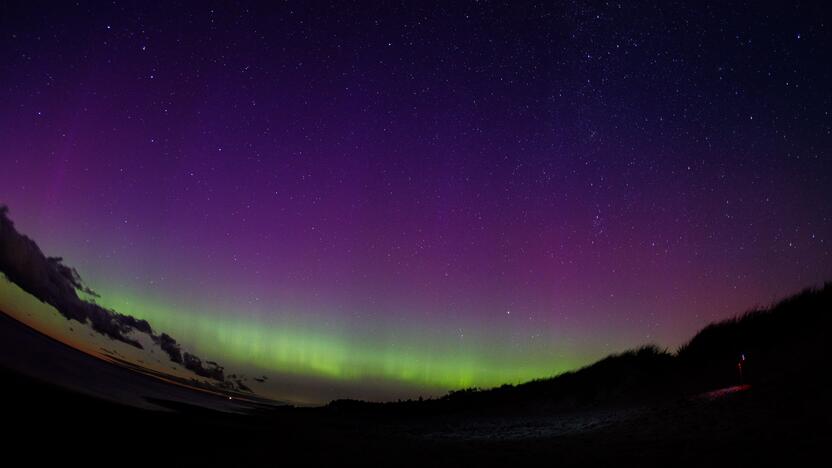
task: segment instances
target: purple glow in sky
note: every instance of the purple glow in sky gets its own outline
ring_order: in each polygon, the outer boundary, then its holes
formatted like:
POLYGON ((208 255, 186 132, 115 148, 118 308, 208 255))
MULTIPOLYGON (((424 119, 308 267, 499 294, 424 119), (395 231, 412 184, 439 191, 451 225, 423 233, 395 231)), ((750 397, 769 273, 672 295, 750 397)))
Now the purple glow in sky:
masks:
POLYGON ((668 2, 596 6, 590 2, 502 7, 486 4, 386 8, 298 3, 253 7, 232 2, 146 5, 142 3, 41 5, 9 2, 0 7, 0 202, 8 205, 15 222, 50 254, 63 256, 110 305, 173 328, 182 342, 253 373, 283 372, 344 384, 324 396, 367 395, 353 388, 374 381, 384 397, 543 377, 645 342, 675 348, 704 324, 830 278, 832 105, 829 14, 804 6, 752 7, 668 2), (265 340, 289 340, 303 357, 278 359, 264 350, 265 340), (263 330, 258 349, 240 347, 255 338, 250 329, 263 330))

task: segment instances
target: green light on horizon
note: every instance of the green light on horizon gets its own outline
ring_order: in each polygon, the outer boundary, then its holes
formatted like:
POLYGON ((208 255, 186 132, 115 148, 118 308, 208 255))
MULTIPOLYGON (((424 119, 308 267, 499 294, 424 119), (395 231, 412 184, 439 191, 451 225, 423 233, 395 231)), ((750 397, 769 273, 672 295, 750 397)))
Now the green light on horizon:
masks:
MULTIPOLYGON (((574 368, 581 363, 574 359, 554 360, 545 348, 533 354, 517 352, 500 356, 504 349, 472 334, 465 343, 454 342, 445 334, 391 330, 390 334, 401 338, 369 337, 342 328, 330 332, 315 324, 303 324, 296 320, 244 316, 230 317, 201 308, 199 313, 148 299, 136 300, 133 295, 108 291, 96 300, 100 305, 148 321, 157 332, 163 331, 174 337, 185 350, 224 366, 228 372, 254 377, 266 374, 271 380, 255 389, 261 394, 279 399, 288 397, 270 389, 280 387, 278 379, 295 380, 313 379, 325 388, 327 381, 343 383, 339 388, 377 388, 389 399, 406 398, 424 393, 437 396, 452 390, 474 387, 486 388, 551 376, 574 368)), ((71 324, 53 309, 4 279, 0 281, 0 304, 38 317, 39 326, 48 326, 51 336, 77 341, 79 334, 70 334, 71 324)), ((345 395, 333 394, 326 397, 339 398, 345 395)), ((294 395, 295 402, 304 395, 294 395)), ((361 396, 359 391, 348 396, 361 396)))
POLYGON ((499 356, 493 345, 479 341, 472 335, 464 343, 450 342, 446 336, 431 335, 412 337, 400 331, 390 332, 403 337, 400 343, 377 336, 375 340, 349 336, 350 331, 324 332, 321 327, 305 326, 290 320, 270 320, 243 316, 230 318, 212 311, 196 313, 145 299, 140 301, 125 293, 105 293, 98 301, 101 305, 147 320, 154 328, 171 334, 185 347, 228 366, 241 365, 267 372, 322 377, 342 381, 358 381, 368 379, 387 380, 445 391, 471 387, 489 387, 547 377, 573 368, 579 363, 571 359, 554 363, 550 353, 528 356, 499 356))

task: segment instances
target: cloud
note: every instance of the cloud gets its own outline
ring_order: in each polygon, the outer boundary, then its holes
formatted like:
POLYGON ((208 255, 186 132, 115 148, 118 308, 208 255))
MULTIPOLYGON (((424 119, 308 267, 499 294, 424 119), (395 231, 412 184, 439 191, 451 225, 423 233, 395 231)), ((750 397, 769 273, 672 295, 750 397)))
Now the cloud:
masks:
POLYGON ((169 357, 171 361, 179 364, 198 375, 220 381, 225 381, 224 368, 213 361, 206 361, 205 365, 200 358, 188 352, 182 352, 178 343, 166 333, 162 333, 158 335, 151 335, 154 341, 169 357))
POLYGON ((145 334, 168 355, 169 359, 198 375, 231 385, 236 390, 249 390, 237 381, 227 381, 222 366, 212 361, 206 361, 188 352, 184 352, 174 338, 163 332, 157 334, 148 322, 101 306, 78 297, 78 291, 97 297, 96 293, 84 284, 78 272, 73 268, 64 264, 61 257, 46 257, 37 244, 30 238, 18 232, 8 215, 8 208, 0 204, 0 271, 11 281, 40 300, 51 305, 65 318, 88 324, 99 334, 141 349, 143 345, 133 337, 135 333, 145 334))

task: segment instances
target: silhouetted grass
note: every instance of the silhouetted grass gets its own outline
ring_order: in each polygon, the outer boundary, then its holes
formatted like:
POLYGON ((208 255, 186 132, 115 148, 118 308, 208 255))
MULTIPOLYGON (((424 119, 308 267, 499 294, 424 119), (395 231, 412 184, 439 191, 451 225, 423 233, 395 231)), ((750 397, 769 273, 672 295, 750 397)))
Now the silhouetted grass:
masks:
POLYGON ((769 385, 818 385, 824 380, 832 306, 832 282, 818 289, 807 289, 767 307, 749 311, 737 317, 708 325, 674 353, 649 345, 610 356, 578 370, 517 385, 506 385, 490 389, 463 389, 435 399, 372 404, 353 400, 336 400, 328 407, 338 411, 386 412, 409 413, 460 411, 552 411, 617 404, 636 404, 666 397, 677 397, 740 384, 769 385), (742 359, 742 373, 737 366, 742 359))
POLYGON ((785 299, 767 308, 752 310, 736 318, 708 325, 678 350, 676 355, 681 376, 687 387, 694 389, 705 389, 719 387, 741 382, 737 365, 742 354, 746 357, 743 366, 742 383, 762 384, 792 379, 797 383, 818 381, 822 376, 828 350, 832 308, 832 282, 819 289, 808 289, 785 299))

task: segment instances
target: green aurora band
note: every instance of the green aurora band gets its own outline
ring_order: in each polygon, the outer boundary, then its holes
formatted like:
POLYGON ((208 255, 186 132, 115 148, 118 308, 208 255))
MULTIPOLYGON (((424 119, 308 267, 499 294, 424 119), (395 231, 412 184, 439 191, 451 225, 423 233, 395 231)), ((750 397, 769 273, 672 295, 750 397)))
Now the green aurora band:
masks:
POLYGON ((375 378, 413 384, 439 390, 459 389, 473 386, 488 387, 548 376, 574 368, 577 363, 571 360, 554 363, 545 351, 539 356, 526 357, 527 364, 517 365, 516 355, 501 359, 489 351, 489 345, 473 336, 462 338, 468 341, 464 350, 437 337, 394 343, 388 342, 385 347, 366 339, 349 339, 342 334, 325 332, 285 321, 271 322, 263 319, 230 317, 217 313, 197 313, 146 300, 140 300, 123 293, 102 295, 98 302, 103 306, 128 313, 149 322, 156 328, 167 331, 193 347, 197 353, 220 356, 230 364, 247 365, 262 370, 351 381, 375 378))
MULTIPOLYGON (((401 333, 402 338, 381 339, 361 333, 353 334, 341 328, 336 332, 302 325, 292 320, 272 318, 266 319, 238 314, 227 316, 201 307, 199 312, 152 299, 141 299, 122 290, 104 289, 96 301, 102 306, 146 320, 156 329, 172 334, 184 347, 206 357, 219 361, 231 371, 253 376, 265 375, 271 378, 264 386, 254 386, 255 392, 271 397, 298 401, 303 395, 287 395, 273 387, 280 384, 279 379, 310 378, 322 382, 332 382, 341 391, 319 397, 311 396, 309 402, 321 403, 328 398, 349 397, 403 398, 440 395, 451 390, 473 387, 490 387, 551 376, 574 368, 588 361, 559 353, 555 359, 551 346, 539 346, 532 355, 527 348, 506 351, 506 346, 497 346, 475 333, 452 337, 441 333, 424 331, 401 333), (338 383, 368 383, 382 388, 372 392, 353 389, 338 383)), ((3 279, 2 294, 6 301, 16 301, 18 308, 33 309, 30 302, 37 300, 3 279)), ((53 330, 68 329, 70 324, 52 309, 52 317, 48 318, 53 330)))

